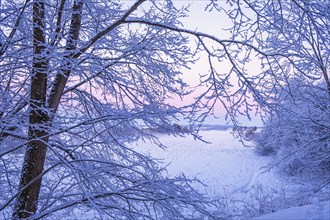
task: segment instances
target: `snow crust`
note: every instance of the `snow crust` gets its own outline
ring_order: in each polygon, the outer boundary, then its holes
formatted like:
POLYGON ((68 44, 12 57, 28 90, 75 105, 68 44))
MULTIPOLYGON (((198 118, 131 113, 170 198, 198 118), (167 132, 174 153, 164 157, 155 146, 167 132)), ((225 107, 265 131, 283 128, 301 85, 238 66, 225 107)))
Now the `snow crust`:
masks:
POLYGON ((225 131, 221 130, 215 130, 201 131, 200 133, 204 139, 211 143, 206 143, 194 140, 191 136, 185 137, 165 136, 167 135, 160 136, 160 140, 167 148, 163 150, 148 143, 144 143, 140 142, 136 143, 137 147, 144 152, 162 160, 166 164, 168 164, 167 169, 170 176, 177 175, 183 173, 190 177, 196 177, 207 184, 207 188, 201 187, 201 190, 210 195, 221 195, 225 189, 228 194, 241 193, 246 193, 254 185, 261 183, 267 185, 278 186, 284 184, 274 172, 266 172, 262 167, 268 164, 268 158, 258 157, 254 152, 253 148, 245 147, 240 143, 238 139, 233 137, 230 132, 231 128, 225 131))
POLYGON ((323 202, 299 207, 294 207, 287 209, 282 210, 266 215, 259 217, 253 219, 256 220, 329 220, 330 218, 330 201, 325 201, 327 202, 323 202))
MULTIPOLYGON (((159 158, 163 163, 168 164, 167 168, 169 176, 174 176, 182 173, 191 178, 196 177, 206 184, 206 187, 201 185, 196 185, 197 189, 211 197, 218 198, 225 197, 229 200, 234 201, 239 201, 242 206, 246 205, 250 202, 255 210, 253 213, 248 213, 248 215, 255 216, 275 211, 280 207, 293 206, 289 204, 274 204, 274 210, 270 210, 262 206, 280 202, 272 198, 273 194, 267 194, 265 189, 272 189, 276 196, 293 194, 300 190, 298 185, 291 184, 274 169, 268 170, 264 168, 270 163, 270 158, 258 156, 255 152, 253 147, 244 147, 231 133, 231 129, 226 130, 203 130, 199 132, 208 143, 194 140, 193 136, 183 137, 171 136, 162 134, 158 135, 160 140, 167 148, 163 150, 149 143, 141 141, 135 143, 135 148, 156 158, 159 158), (255 191, 256 195, 250 194, 255 191)), ((329 219, 329 202, 318 203, 316 198, 315 204, 306 206, 279 211, 256 219, 277 219, 275 220, 285 219, 289 220, 294 219, 329 219)), ((237 220, 242 217, 237 216, 237 220)), ((243 210, 239 208, 236 210, 243 210)))

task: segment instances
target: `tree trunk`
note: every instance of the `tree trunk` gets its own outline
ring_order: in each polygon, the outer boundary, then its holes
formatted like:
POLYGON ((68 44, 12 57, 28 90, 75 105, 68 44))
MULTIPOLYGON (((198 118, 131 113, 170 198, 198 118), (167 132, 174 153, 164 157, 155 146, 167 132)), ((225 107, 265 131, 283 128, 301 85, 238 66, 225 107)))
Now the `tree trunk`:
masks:
POLYGON ((48 62, 45 56, 45 51, 44 14, 44 2, 35 0, 33 4, 33 44, 34 48, 33 67, 33 75, 31 80, 30 97, 30 111, 29 118, 28 143, 23 164, 19 186, 19 194, 15 206, 13 214, 13 219, 20 219, 29 217, 36 212, 41 183, 41 174, 43 170, 46 155, 47 139, 47 127, 48 117, 45 110, 47 83, 48 62))
POLYGON ((56 75, 55 82, 50 92, 50 96, 48 106, 54 114, 56 112, 66 84, 71 71, 73 56, 75 54, 77 47, 77 43, 79 36, 81 25, 81 14, 83 5, 83 1, 75 1, 73 7, 73 12, 70 27, 69 33, 69 37, 66 43, 66 55, 64 56, 64 60, 65 64, 62 66, 61 73, 56 75))
POLYGON ((19 188, 19 194, 15 206, 13 214, 13 219, 20 219, 27 218, 36 213, 42 179, 41 175, 43 171, 46 155, 49 131, 54 116, 58 107, 66 84, 69 76, 72 63, 72 57, 77 46, 81 24, 82 1, 75 1, 73 7, 73 12, 66 49, 68 53, 65 57, 65 63, 56 78, 55 83, 50 93, 49 101, 46 108, 47 80, 48 60, 45 56, 45 42, 46 44, 44 29, 44 1, 35 1, 33 5, 34 41, 33 77, 32 77, 30 97, 30 107, 28 139, 29 141, 24 159, 19 188), (53 112, 52 117, 46 112, 53 112))

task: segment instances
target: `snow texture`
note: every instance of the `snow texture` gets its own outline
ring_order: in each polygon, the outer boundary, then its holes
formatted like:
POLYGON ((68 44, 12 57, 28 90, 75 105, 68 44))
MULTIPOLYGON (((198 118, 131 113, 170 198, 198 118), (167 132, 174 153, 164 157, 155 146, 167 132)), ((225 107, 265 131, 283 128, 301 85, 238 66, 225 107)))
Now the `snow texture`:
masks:
POLYGON ((201 131, 202 136, 209 144, 199 141, 194 140, 191 136, 187 137, 161 136, 160 140, 167 147, 165 151, 149 144, 140 142, 136 143, 139 148, 154 157, 162 159, 164 163, 169 163, 167 168, 169 175, 173 176, 182 173, 191 177, 195 176, 202 181, 207 184, 207 188, 203 188, 208 195, 222 195, 224 188, 228 194, 241 193, 246 193, 254 185, 261 183, 267 185, 281 185, 281 179, 273 172, 263 172, 262 167, 266 165, 268 161, 267 158, 263 158, 256 156, 253 148, 244 147, 238 140, 231 135, 229 130, 225 131, 216 130, 206 131, 201 131))
MULTIPOLYGON (((287 205, 279 204, 281 201, 271 197, 295 195, 300 190, 305 191, 301 187, 300 183, 292 183, 274 169, 266 170, 265 168, 272 158, 264 157, 260 157, 255 151, 253 147, 244 147, 239 141, 239 139, 233 137, 231 129, 226 130, 202 130, 200 134, 208 143, 194 140, 192 136, 184 137, 179 137, 164 135, 159 135, 160 140, 167 148, 163 150, 148 143, 140 141, 134 144, 138 150, 160 159, 163 163, 168 164, 167 169, 170 177, 183 173, 189 177, 196 177, 202 181, 207 186, 195 185, 200 191, 214 198, 225 198, 229 201, 240 201, 234 205, 243 206, 249 202, 254 205, 255 212, 247 214, 246 217, 260 215, 275 211, 279 208, 288 207, 293 203, 287 205), (273 194, 267 194, 266 190, 273 190, 273 194), (254 195, 257 192, 261 194, 254 195), (270 209, 264 206, 270 206, 270 209)), ((315 199, 315 205, 305 206, 305 209, 295 208, 281 211, 260 218, 263 219, 328 219, 329 213, 328 202, 318 203, 319 200, 315 199), (300 210, 299 215, 295 214, 296 210, 300 210)), ((242 219, 242 216, 237 216, 238 219, 242 219)), ((238 210, 243 210, 241 206, 238 210)))
POLYGON ((308 205, 307 205, 300 207, 294 207, 287 209, 281 210, 271 214, 266 215, 256 218, 253 219, 256 220, 329 220, 330 218, 330 201, 326 201, 328 202, 324 202, 308 205))

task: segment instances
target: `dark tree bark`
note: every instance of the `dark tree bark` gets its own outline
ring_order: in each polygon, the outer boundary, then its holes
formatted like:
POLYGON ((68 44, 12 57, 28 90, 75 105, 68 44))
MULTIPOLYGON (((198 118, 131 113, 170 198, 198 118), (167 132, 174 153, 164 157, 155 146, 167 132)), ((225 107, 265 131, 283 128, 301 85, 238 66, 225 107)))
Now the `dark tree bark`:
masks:
POLYGON ((46 42, 44 30, 44 13, 45 7, 43 1, 35 1, 33 5, 34 43, 33 75, 31 83, 29 125, 28 138, 29 142, 26 151, 22 169, 19 187, 19 194, 15 206, 13 214, 13 219, 24 219, 36 213, 42 178, 42 174, 46 157, 47 145, 49 134, 49 128, 51 127, 52 121, 56 112, 68 78, 70 74, 72 56, 76 48, 79 37, 79 33, 81 25, 81 12, 83 4, 81 1, 75 1, 73 7, 73 11, 69 35, 67 42, 67 56, 65 56, 65 63, 61 72, 55 79, 55 83, 50 93, 49 102, 46 107, 47 91, 47 82, 48 60, 45 56, 45 48, 46 42), (47 114, 52 111, 52 116, 47 114))
POLYGON ((36 212, 41 183, 41 179, 40 175, 43 170, 46 155, 47 139, 47 125, 48 117, 45 108, 46 99, 48 62, 45 56, 45 49, 44 16, 44 1, 35 1, 33 4, 33 38, 34 55, 33 60, 33 75, 31 80, 30 103, 30 108, 28 138, 29 142, 26 151, 22 169, 19 187, 19 193, 13 214, 13 219, 20 219, 29 217, 36 212))
POLYGON ((61 73, 57 75, 55 81, 54 85, 51 90, 50 95, 49 102, 48 106, 55 115, 62 95, 69 76, 71 72, 72 60, 77 48, 77 42, 79 38, 79 34, 81 25, 81 14, 83 5, 82 1, 75 1, 73 7, 73 12, 70 26, 69 37, 66 44, 66 50, 67 54, 64 57, 64 61, 65 63, 61 70, 61 73))

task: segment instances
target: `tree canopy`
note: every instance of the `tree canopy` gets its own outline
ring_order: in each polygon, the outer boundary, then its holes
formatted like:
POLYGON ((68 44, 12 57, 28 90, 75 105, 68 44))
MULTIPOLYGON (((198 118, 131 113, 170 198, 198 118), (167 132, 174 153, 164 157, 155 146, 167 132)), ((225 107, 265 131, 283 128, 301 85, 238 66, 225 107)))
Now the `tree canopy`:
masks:
MULTIPOLYGON (((183 134, 173 123, 181 114, 189 118, 191 123, 200 123, 220 103, 226 110, 228 117, 235 122, 238 115, 273 113, 275 106, 281 106, 283 94, 292 94, 290 78, 297 77, 310 85, 325 85, 326 103, 330 95, 329 68, 329 40, 330 9, 328 0, 310 1, 299 0, 289 1, 272 0, 262 1, 248 0, 208 1, 207 9, 225 13, 233 20, 232 38, 228 39, 188 29, 182 26, 180 19, 188 15, 188 7, 176 7, 172 0, 137 0, 133 1, 81 0, 19 1, 5 0, 1 3, 0 30, 0 155, 1 159, 0 180, 2 190, 0 212, 6 218, 50 218, 55 219, 80 210, 93 210, 97 218, 109 217, 134 219, 139 218, 216 218, 210 211, 211 202, 191 187, 191 180, 183 176, 168 178, 155 160, 129 147, 128 143, 141 138, 161 144, 146 128, 159 129, 163 132, 183 134), (193 103, 178 107, 169 101, 173 96, 184 98, 190 91, 182 80, 183 71, 196 61, 200 53, 207 54, 209 70, 201 78, 200 87, 205 89, 195 98, 193 103), (257 58, 260 67, 251 74, 245 66, 257 58), (229 62, 231 69, 224 72, 215 65, 222 62, 229 62), (191 47, 192 39, 196 44, 191 47)), ((190 134, 198 138, 198 134, 191 130, 190 134)))

